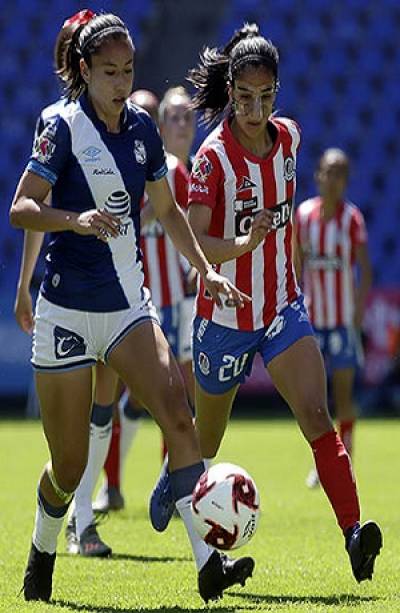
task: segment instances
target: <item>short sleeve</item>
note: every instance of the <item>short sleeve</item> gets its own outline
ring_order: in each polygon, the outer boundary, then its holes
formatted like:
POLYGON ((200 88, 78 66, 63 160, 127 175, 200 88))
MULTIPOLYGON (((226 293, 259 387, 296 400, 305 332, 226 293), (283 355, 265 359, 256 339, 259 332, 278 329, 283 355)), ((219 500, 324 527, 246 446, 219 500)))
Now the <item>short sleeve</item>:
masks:
POLYGON ((27 166, 27 170, 42 177, 52 185, 55 184, 66 163, 71 152, 71 139, 69 127, 60 115, 46 116, 46 118, 42 113, 37 122, 32 151, 30 159, 27 166))
POLYGON ((203 204, 213 209, 216 205, 219 186, 223 180, 223 172, 217 154, 211 149, 200 149, 195 158, 190 176, 188 202, 189 207, 192 203, 203 204))
POLYGON ((156 125, 150 117, 146 117, 147 121, 148 141, 148 161, 146 177, 146 181, 156 181, 166 176, 168 171, 165 153, 162 141, 156 125))

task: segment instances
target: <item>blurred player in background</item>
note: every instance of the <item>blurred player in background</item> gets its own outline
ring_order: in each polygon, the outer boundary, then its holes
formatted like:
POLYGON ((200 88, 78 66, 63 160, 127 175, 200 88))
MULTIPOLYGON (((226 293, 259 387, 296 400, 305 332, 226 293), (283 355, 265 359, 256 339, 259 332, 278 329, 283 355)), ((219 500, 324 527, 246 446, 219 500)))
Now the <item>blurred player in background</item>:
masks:
MULTIPOLYGON (((95 382, 95 395, 91 415, 88 463, 75 493, 74 499, 70 507, 70 515, 66 532, 67 552, 90 557, 105 557, 111 554, 111 549, 99 536, 91 504, 93 491, 106 457, 111 437, 112 409, 116 391, 117 378, 114 372, 99 361, 96 365, 95 382)), ((44 233, 25 230, 23 252, 15 302, 15 317, 22 330, 28 334, 32 334, 34 323, 30 286, 33 274, 44 239, 44 233)), ((83 10, 65 21, 57 39, 54 51, 54 62, 57 73, 62 74, 65 62, 65 51, 69 41, 76 30, 93 18, 94 14, 91 10, 83 10)))
MULTIPOLYGON (((193 354, 196 382, 196 425, 204 458, 214 458, 219 449, 238 388, 250 371, 255 354, 259 351, 277 389, 291 408, 312 450, 322 485, 332 506, 343 534, 353 573, 358 582, 372 578, 375 559, 383 545, 380 527, 374 521, 360 525, 360 507, 350 459, 332 424, 327 406, 325 369, 296 280, 292 255, 292 218, 296 176, 296 159, 300 138, 299 126, 292 120, 276 116, 273 111, 278 86, 278 52, 271 42, 260 36, 257 25, 245 24, 222 50, 205 48, 199 66, 189 74, 198 92, 194 99, 194 107, 204 112, 209 121, 219 118, 226 109, 227 115, 201 146, 192 168, 189 191, 189 221, 196 236, 212 263, 253 298, 243 309, 227 308, 222 312, 217 311, 201 283, 199 288, 193 334, 193 354)), ((162 495, 169 475, 164 471, 151 497, 150 516, 154 527, 161 532, 169 524, 162 495)))
MULTIPOLYGON (((366 228, 362 213, 355 205, 346 200, 344 195, 349 178, 349 159, 341 149, 326 149, 320 159, 314 176, 320 194, 301 203, 296 212, 296 241, 297 251, 296 262, 298 278, 303 275, 305 295, 312 325, 318 339, 328 372, 331 376, 333 406, 338 424, 339 434, 348 453, 352 455, 354 426, 356 418, 356 409, 353 402, 353 384, 357 366, 361 366, 362 353, 360 335, 366 299, 372 280, 371 267, 368 253, 366 228), (358 269, 357 280, 354 274, 356 265, 358 269)), ((313 467, 307 478, 307 486, 316 487, 319 483, 318 472, 313 467)))
MULTIPOLYGON (((235 304, 244 305, 248 298, 212 269, 189 228, 185 217, 174 201, 166 177, 167 170, 162 142, 150 117, 126 101, 132 91, 134 46, 128 30, 122 20, 111 14, 100 14, 80 25, 66 44, 64 73, 65 97, 42 111, 37 125, 32 155, 17 187, 10 211, 10 221, 15 228, 52 233, 46 260, 46 271, 36 306, 32 358, 40 402, 43 425, 51 457, 41 476, 37 492, 37 508, 30 552, 24 578, 23 592, 26 600, 50 600, 58 536, 70 503, 87 465, 90 418, 93 400, 93 366, 100 360, 109 364, 152 414, 163 432, 168 445, 174 496, 190 540, 197 566, 199 586, 210 580, 208 571, 217 554, 197 534, 193 528, 190 507, 191 494, 204 466, 179 370, 160 327, 154 308, 144 287, 139 245, 140 203, 146 189, 156 214, 183 253, 192 261, 216 303, 223 308, 221 293, 235 304), (51 207, 46 201, 51 191, 51 207)), ((243 580, 243 560, 227 560, 221 557, 223 571, 219 579, 220 591, 243 580)))

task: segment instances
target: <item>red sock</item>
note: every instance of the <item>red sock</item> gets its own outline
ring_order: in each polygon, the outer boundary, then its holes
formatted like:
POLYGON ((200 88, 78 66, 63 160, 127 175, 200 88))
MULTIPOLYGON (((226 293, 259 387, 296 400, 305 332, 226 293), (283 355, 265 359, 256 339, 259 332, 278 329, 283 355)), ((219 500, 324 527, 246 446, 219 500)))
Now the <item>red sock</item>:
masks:
POLYGON ((108 485, 120 489, 120 424, 113 422, 112 433, 108 454, 104 466, 107 477, 108 485))
POLYGON ((311 445, 320 482, 326 493, 335 513, 339 525, 344 532, 360 520, 360 510, 355 480, 352 471, 350 459, 341 440, 335 431, 330 431, 312 442, 311 445))
POLYGON ((353 450, 353 429, 355 421, 354 418, 350 420, 339 421, 339 431, 340 437, 344 445, 346 450, 350 456, 352 456, 353 450))

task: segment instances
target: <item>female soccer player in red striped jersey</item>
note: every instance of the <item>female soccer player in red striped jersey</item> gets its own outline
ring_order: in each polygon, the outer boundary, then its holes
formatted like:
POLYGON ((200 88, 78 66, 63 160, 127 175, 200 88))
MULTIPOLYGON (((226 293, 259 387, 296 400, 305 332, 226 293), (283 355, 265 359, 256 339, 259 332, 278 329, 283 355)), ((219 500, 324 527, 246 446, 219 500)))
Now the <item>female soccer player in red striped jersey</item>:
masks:
MULTIPOLYGON (((311 322, 319 342, 332 383, 332 396, 340 435, 348 453, 352 453, 353 428, 357 413, 352 401, 352 393, 355 370, 360 361, 359 336, 367 294, 371 285, 372 277, 367 245, 367 234, 362 213, 355 205, 344 199, 349 173, 349 159, 341 149, 326 149, 319 162, 315 177, 320 194, 301 203, 296 212, 296 241, 299 269, 303 269, 304 289, 311 322), (355 283, 354 269, 356 264, 359 270, 358 282, 355 283)), ((319 485, 318 475, 314 469, 308 474, 307 483, 310 488, 319 485)))
MULTIPOLYGON (((193 356, 196 380, 196 420, 203 457, 211 458, 216 455, 225 431, 236 392, 250 370, 255 353, 260 353, 276 387, 291 408, 307 441, 311 446, 322 485, 332 505, 345 540, 355 578, 359 581, 372 577, 374 561, 382 545, 381 531, 373 521, 360 526, 360 509, 349 457, 328 415, 324 366, 297 283, 292 260, 292 213, 296 175, 296 158, 300 137, 299 127, 292 120, 275 116, 273 111, 278 85, 278 53, 272 42, 260 36, 258 26, 245 24, 222 50, 206 49, 197 68, 190 72, 190 80, 198 90, 193 107, 203 112, 209 121, 219 118, 225 110, 226 116, 200 148, 193 166, 189 191, 189 219, 193 230, 207 256, 217 269, 252 297, 252 302, 239 311, 233 305, 220 314, 214 307, 204 287, 200 284, 193 334, 193 356)), ((156 502, 154 495, 151 516, 153 525, 157 523, 156 502)))

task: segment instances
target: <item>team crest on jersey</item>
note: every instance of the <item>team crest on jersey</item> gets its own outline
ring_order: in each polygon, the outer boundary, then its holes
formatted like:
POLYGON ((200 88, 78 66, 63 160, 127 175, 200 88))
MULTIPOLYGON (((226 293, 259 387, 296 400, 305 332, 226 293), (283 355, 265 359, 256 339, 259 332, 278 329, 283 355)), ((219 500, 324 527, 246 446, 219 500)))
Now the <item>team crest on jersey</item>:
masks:
POLYGON ((54 153, 56 146, 55 142, 52 140, 52 136, 54 136, 54 132, 49 129, 45 129, 35 140, 33 148, 32 156, 41 163, 45 163, 49 161, 54 153))
POLYGON ((140 140, 135 140, 134 143, 134 152, 137 163, 141 164, 145 164, 147 159, 147 155, 144 143, 140 140))
POLYGON ((203 154, 195 160, 192 170, 192 176, 196 179, 200 181, 201 183, 205 183, 208 177, 211 173, 213 168, 212 164, 205 154, 203 154))
POLYGON ((284 179, 287 181, 291 181, 295 178, 296 172, 296 167, 294 159, 290 156, 284 159, 284 179))

